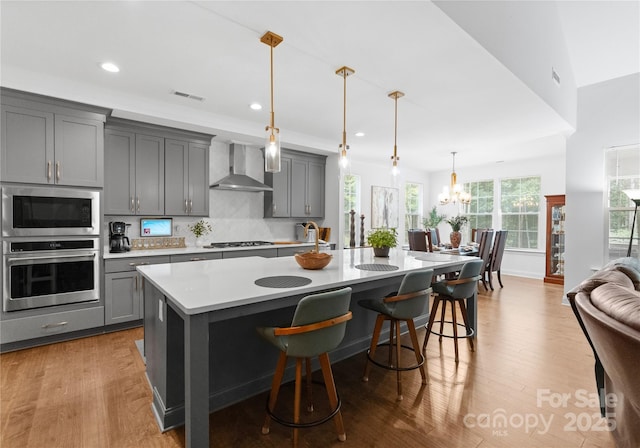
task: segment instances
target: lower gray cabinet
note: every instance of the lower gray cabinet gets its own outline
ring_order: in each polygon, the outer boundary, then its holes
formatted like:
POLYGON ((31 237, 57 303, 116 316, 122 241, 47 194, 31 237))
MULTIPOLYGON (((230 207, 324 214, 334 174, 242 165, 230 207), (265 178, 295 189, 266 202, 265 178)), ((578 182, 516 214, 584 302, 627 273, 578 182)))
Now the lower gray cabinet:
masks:
POLYGON ((254 249, 246 250, 230 251, 226 251, 222 252, 222 258, 225 259, 234 258, 249 257, 256 256, 266 258, 274 258, 278 256, 278 252, 276 248, 271 248, 267 249, 254 249))
POLYGON ((143 319, 143 278, 136 272, 136 266, 141 265, 164 263, 170 262, 170 256, 145 257, 105 260, 105 325, 115 324, 143 319))

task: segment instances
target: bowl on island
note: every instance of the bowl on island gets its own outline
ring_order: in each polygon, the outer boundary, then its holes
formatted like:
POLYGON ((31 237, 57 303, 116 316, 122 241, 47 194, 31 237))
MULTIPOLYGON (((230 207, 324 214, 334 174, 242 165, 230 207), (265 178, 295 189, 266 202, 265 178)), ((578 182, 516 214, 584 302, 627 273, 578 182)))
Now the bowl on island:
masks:
POLYGON ((302 268, 310 270, 318 270, 323 268, 327 266, 332 259, 332 255, 327 253, 321 253, 313 251, 310 251, 302 253, 297 253, 294 255, 296 261, 302 268))

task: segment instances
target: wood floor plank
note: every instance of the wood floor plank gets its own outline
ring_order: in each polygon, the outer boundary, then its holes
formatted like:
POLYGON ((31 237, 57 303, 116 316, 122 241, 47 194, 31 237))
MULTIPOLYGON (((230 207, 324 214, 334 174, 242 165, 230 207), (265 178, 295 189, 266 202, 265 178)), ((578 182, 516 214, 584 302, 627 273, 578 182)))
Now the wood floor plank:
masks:
MULTIPOLYGON (((576 393, 595 393, 592 353, 569 307, 561 305, 562 287, 537 280, 504 276, 505 288, 486 292, 481 285, 478 304, 479 336, 473 353, 465 341, 460 342, 460 362, 455 364, 453 342, 445 338, 440 345, 436 338, 430 338, 426 358, 427 385, 422 385, 419 371, 403 372, 404 401, 396 401, 395 373, 373 367, 367 383, 360 381, 366 355, 361 354, 332 365, 340 399, 348 441, 338 442, 332 423, 300 431, 300 447, 356 447, 505 448, 510 447, 614 448, 610 434, 590 428, 571 428, 568 415, 597 414, 597 406, 580 407, 576 393), (565 406, 556 407, 539 397, 565 393, 570 396, 565 406), (521 423, 530 420, 530 428, 521 423)), ((160 434, 151 410, 151 393, 142 362, 134 342, 143 337, 143 330, 138 328, 0 355, 0 444, 1 448, 80 447, 148 447, 169 448, 185 446, 183 427, 160 434)), ((283 447, 291 444, 291 430, 273 423, 269 435, 261 435, 266 392, 213 414, 210 419, 212 440, 220 447, 283 447)), ((424 328, 418 328, 419 339, 424 338, 424 328)), ((293 400, 279 400, 285 408, 293 400)))

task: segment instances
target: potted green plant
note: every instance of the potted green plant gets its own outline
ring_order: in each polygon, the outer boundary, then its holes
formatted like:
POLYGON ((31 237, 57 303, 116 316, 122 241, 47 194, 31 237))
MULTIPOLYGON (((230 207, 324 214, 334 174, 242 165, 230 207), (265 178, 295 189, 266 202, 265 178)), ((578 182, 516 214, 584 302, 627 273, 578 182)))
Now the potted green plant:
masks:
POLYGON ((196 238, 196 246, 200 247, 204 245, 204 243, 201 238, 202 236, 206 235, 212 231, 212 227, 208 222, 202 219, 195 223, 188 225, 188 229, 193 233, 196 238))
POLYGON ((423 224, 425 229, 430 228, 435 228, 446 218, 446 214, 438 214, 437 207, 433 206, 427 217, 423 220, 423 224))
POLYGON ((397 246, 397 232, 395 228, 379 228, 370 230, 367 236, 367 243, 374 249, 374 256, 379 257, 388 257, 389 253, 389 249, 397 246))
POLYGON ((444 220, 452 227, 452 231, 450 237, 451 244, 453 248, 458 248, 460 244, 461 240, 461 235, 460 230, 462 226, 468 222, 468 217, 464 215, 458 215, 444 220))

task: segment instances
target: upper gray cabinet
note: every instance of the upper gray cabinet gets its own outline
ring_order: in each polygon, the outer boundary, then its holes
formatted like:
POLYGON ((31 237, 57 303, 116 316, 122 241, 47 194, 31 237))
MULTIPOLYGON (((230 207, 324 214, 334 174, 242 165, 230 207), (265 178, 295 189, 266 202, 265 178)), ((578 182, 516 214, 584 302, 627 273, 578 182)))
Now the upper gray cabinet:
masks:
POLYGON ((105 215, 185 216, 208 216, 209 202, 209 188, 208 184, 210 135, 195 133, 143 123, 117 119, 109 119, 105 133, 105 215))
POLYGON ((126 215, 164 215, 164 139, 108 127, 105 131, 105 214, 126 215))
POLYGON ((209 175, 209 145, 181 140, 165 139, 165 211, 167 215, 178 216, 209 216, 209 175))
POLYGON ((2 100, 1 181, 12 182, 91 187, 102 187, 104 182, 103 173, 104 141, 104 114, 88 111, 98 108, 10 90, 2 90, 2 100), (81 106, 85 109, 73 109, 81 106))
POLYGON ((323 218, 325 206, 325 173, 326 157, 289 150, 282 150, 281 161, 281 172, 272 174, 265 173, 265 182, 274 188, 273 192, 265 192, 265 217, 316 218, 323 218))

